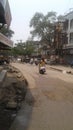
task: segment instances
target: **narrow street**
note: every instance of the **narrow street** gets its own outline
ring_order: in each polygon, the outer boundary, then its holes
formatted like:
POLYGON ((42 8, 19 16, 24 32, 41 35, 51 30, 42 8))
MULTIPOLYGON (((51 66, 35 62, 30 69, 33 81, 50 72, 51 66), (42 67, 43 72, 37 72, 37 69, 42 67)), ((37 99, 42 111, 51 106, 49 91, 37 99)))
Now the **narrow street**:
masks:
POLYGON ((28 86, 28 91, 26 95, 25 102, 23 102, 22 107, 17 116, 10 129, 11 130, 73 130, 73 75, 68 74, 64 74, 60 72, 50 69, 49 66, 46 66, 46 74, 43 75, 39 74, 38 70, 38 66, 28 64, 12 63, 11 65, 19 69, 27 80, 29 85, 28 86))

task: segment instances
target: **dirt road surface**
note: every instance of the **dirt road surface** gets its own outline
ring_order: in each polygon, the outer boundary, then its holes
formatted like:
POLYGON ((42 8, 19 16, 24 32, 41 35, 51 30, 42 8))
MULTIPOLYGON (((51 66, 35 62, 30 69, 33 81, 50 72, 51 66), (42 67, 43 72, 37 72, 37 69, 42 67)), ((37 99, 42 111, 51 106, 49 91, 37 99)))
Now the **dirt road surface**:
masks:
POLYGON ((57 71, 51 70, 47 65, 46 70, 46 74, 43 75, 39 74, 38 70, 38 66, 28 64, 12 63, 12 67, 13 66, 17 68, 22 72, 24 76, 28 81, 29 86, 28 87, 28 93, 27 91, 25 102, 24 101, 22 107, 17 116, 10 129, 11 130, 73 130, 73 75, 65 74, 62 73, 57 71))

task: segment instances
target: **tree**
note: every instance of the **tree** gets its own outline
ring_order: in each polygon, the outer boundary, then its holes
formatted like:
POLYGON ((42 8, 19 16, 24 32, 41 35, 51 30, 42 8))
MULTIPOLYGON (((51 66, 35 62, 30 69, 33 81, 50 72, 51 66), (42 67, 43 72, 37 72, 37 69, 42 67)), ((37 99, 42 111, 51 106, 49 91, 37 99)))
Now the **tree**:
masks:
POLYGON ((14 45, 16 46, 13 48, 12 49, 12 54, 15 55, 25 55, 25 49, 24 51, 25 47, 25 43, 20 42, 14 45))
POLYGON ((43 15, 42 13, 35 13, 35 15, 33 17, 30 22, 30 27, 31 27, 34 29, 30 32, 33 38, 36 37, 40 38, 41 41, 44 41, 49 43, 50 45, 50 41, 51 39, 49 38, 52 38, 52 34, 54 30, 54 24, 56 20, 56 12, 48 12, 47 15, 43 15))
POLYGON ((25 42, 20 42, 14 45, 17 45, 13 48, 12 49, 12 54, 15 55, 25 55, 23 56, 28 55, 32 55, 34 51, 34 49, 33 42, 31 41, 27 41, 24 43, 25 42))
POLYGON ((26 44, 25 49, 26 55, 30 55, 31 56, 34 52, 34 46, 33 41, 26 41, 26 44))
POLYGON ((63 22, 65 19, 63 15, 60 15, 57 17, 58 21, 63 22))
POLYGON ((6 36, 7 37, 11 38, 13 36, 14 32, 15 31, 13 31, 5 25, 0 29, 0 32, 6 36))

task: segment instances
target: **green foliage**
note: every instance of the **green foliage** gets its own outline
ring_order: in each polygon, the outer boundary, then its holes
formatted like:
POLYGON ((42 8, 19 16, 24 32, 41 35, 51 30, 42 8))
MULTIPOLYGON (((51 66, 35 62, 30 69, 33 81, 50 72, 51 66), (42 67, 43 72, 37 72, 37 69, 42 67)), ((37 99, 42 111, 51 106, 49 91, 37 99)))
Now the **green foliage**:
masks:
POLYGON ((32 55, 33 51, 34 53, 34 48, 33 41, 27 41, 26 44, 25 49, 26 55, 32 55))
POLYGON ((11 38, 13 35, 14 33, 15 32, 10 29, 6 27, 8 26, 3 26, 0 30, 0 32, 6 36, 7 37, 11 38))
POLYGON ((15 55, 31 55, 34 51, 34 47, 31 41, 27 41, 26 43, 20 43, 16 44, 16 45, 12 50, 12 54, 15 55))
POLYGON ((56 12, 48 12, 47 15, 44 16, 42 13, 35 13, 35 14, 31 20, 30 23, 30 27, 31 27, 34 29, 30 32, 33 38, 36 37, 40 38, 40 40, 47 41, 49 42, 51 40, 49 40, 51 36, 53 31, 54 31, 54 26, 56 19, 56 12))
POLYGON ((59 15, 57 19, 59 20, 57 21, 64 21, 65 19, 63 15, 59 15))

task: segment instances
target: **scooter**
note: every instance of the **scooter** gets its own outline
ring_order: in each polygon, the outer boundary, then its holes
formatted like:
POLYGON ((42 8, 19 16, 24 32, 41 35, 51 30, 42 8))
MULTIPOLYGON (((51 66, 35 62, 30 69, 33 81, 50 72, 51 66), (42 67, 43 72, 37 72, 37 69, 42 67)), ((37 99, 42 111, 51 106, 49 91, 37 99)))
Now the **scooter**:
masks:
POLYGON ((39 72, 40 74, 44 74, 46 71, 45 66, 43 66, 39 68, 39 72))

